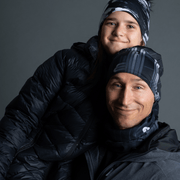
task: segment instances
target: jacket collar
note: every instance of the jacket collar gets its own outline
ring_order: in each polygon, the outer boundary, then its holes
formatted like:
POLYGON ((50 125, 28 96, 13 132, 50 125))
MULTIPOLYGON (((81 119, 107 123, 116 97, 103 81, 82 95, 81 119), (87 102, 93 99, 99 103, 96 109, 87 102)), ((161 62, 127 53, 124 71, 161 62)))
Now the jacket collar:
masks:
POLYGON ((142 148, 141 146, 141 151, 146 151, 155 147, 162 150, 170 152, 175 152, 180 151, 180 143, 178 139, 176 131, 173 129, 171 129, 169 125, 165 123, 159 122, 158 125, 159 125, 159 129, 156 131, 149 137, 147 139, 143 144, 142 148))
POLYGON ((92 56, 90 57, 94 59, 92 60, 96 60, 98 52, 98 36, 94 36, 90 38, 87 42, 87 43, 78 42, 73 44, 71 48, 76 50, 81 51, 84 53, 86 53, 86 57, 87 55, 92 56))

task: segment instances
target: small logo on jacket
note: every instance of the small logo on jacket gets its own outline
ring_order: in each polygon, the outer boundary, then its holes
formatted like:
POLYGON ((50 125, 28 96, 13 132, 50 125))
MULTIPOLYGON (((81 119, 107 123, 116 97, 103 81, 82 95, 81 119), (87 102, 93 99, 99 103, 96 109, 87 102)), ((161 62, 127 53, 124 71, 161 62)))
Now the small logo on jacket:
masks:
POLYGON ((145 127, 142 129, 143 133, 145 133, 150 130, 150 127, 145 127))

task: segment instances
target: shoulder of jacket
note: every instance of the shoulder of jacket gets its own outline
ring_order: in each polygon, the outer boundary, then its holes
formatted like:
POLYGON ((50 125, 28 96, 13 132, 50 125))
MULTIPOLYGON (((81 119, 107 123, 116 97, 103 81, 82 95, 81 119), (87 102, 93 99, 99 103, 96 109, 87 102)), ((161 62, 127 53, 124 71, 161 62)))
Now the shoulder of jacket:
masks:
POLYGON ((81 66, 85 67, 89 67, 89 63, 93 63, 94 61, 91 60, 87 54, 82 52, 83 51, 79 51, 74 49, 63 49, 65 50, 61 50, 55 53, 54 57, 56 62, 62 66, 67 67, 71 66, 72 68, 72 65, 74 70, 75 68, 76 67, 81 67, 81 66))
POLYGON ((64 49, 62 50, 57 51, 54 55, 56 58, 63 59, 79 58, 81 57, 86 58, 85 52, 84 54, 83 51, 78 51, 74 49, 64 49))

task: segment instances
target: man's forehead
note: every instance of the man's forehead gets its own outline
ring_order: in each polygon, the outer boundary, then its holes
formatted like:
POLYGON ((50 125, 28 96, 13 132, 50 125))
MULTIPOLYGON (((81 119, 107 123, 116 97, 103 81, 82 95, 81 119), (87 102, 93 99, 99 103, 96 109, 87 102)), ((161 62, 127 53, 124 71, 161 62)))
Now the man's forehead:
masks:
POLYGON ((141 81, 146 83, 144 80, 137 76, 133 74, 124 72, 119 72, 121 73, 118 73, 112 76, 110 80, 119 80, 123 81, 128 79, 128 80, 136 82, 137 80, 137 82, 141 81))

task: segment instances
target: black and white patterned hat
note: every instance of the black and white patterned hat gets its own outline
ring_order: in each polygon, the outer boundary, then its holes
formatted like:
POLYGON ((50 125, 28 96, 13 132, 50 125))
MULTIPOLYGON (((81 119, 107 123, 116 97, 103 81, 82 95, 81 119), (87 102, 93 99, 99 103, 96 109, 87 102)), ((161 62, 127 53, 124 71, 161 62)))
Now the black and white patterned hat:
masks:
POLYGON ((118 11, 123 11, 128 13, 132 15, 137 21, 140 27, 143 40, 146 45, 147 40, 148 42, 149 36, 150 18, 150 12, 151 4, 149 0, 110 0, 107 4, 107 5, 103 14, 102 15, 100 22, 100 24, 99 33, 105 19, 112 13, 118 11))
POLYGON ((108 71, 108 76, 107 80, 108 80, 114 75, 121 72, 124 72, 133 74, 139 77, 147 83, 152 91, 154 95, 155 99, 155 101, 159 101, 161 97, 161 84, 160 77, 162 76, 163 72, 163 65, 161 57, 162 56, 151 49, 147 47, 141 46, 136 46, 130 48, 124 49, 120 51, 110 58, 112 62, 108 71))

